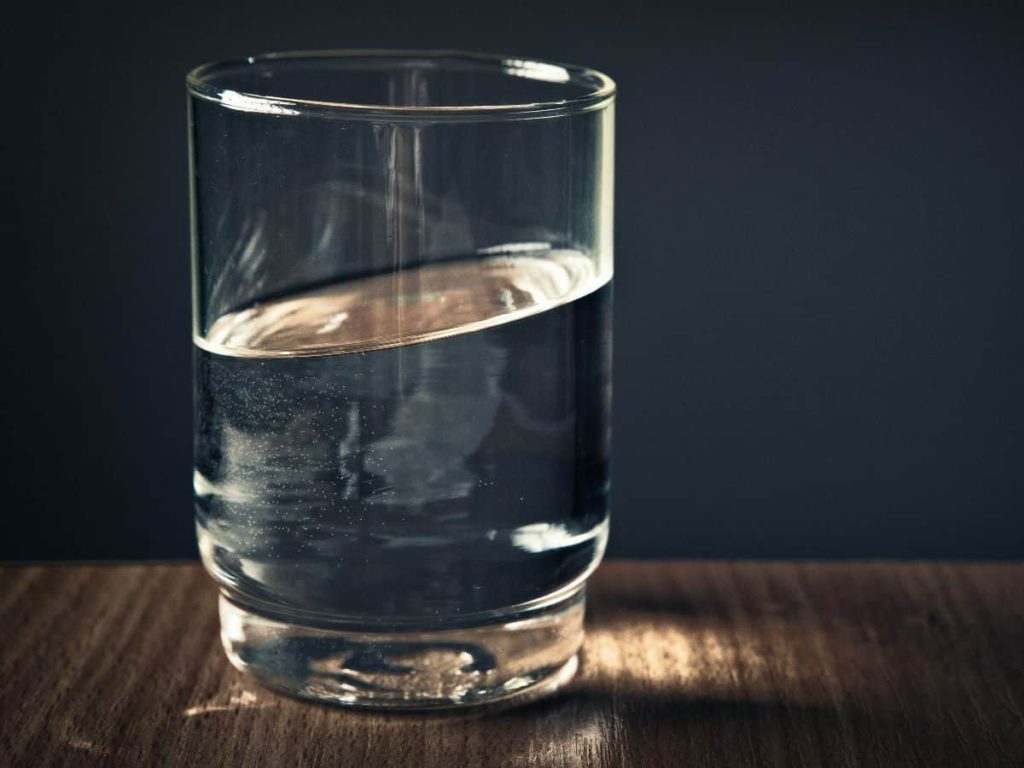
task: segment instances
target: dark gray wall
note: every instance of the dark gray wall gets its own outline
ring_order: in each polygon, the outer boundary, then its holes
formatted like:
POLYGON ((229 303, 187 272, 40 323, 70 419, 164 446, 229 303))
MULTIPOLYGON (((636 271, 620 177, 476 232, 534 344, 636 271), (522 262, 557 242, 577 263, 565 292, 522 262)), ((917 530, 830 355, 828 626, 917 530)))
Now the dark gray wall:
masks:
POLYGON ((620 82, 618 160, 614 556, 1011 557, 1024 556, 1024 361, 1022 357, 1024 63, 1021 16, 1008 10, 930 9, 890 3, 875 8, 789 9, 680 5, 669 11, 640 5, 469 4, 459 11, 442 3, 282 3, 257 0, 243 4, 205 3, 35 5, 8 35, 4 72, 4 491, 0 558, 184 557, 194 555, 190 494, 190 411, 184 72, 197 62, 270 50, 333 47, 460 47, 582 62, 611 73, 620 82))

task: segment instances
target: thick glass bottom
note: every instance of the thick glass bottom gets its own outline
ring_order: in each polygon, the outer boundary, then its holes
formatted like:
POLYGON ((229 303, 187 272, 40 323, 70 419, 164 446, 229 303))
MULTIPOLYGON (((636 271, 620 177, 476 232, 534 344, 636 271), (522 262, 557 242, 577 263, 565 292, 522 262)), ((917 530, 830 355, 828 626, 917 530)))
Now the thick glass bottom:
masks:
POLYGON ((230 662, 265 685, 291 695, 344 706, 397 709, 426 709, 459 707, 500 702, 521 703, 552 693, 571 679, 577 668, 577 653, 583 638, 585 591, 582 586, 554 604, 482 625, 425 631, 366 632, 291 623, 265 615, 222 592, 220 600, 221 637, 230 662))

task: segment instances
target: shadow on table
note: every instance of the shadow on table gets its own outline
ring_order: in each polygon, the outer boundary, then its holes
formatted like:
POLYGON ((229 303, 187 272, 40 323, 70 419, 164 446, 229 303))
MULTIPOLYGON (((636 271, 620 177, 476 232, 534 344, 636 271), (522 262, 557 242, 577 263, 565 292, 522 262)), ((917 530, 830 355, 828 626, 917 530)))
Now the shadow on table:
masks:
MULTIPOLYGON (((359 765, 403 764, 395 755, 433 755, 422 764, 526 765, 836 765, 864 763, 920 764, 921 754, 966 755, 932 696, 907 684, 904 673, 895 673, 898 649, 926 649, 916 642, 919 624, 910 616, 899 643, 888 647, 872 628, 845 620, 841 611, 813 609, 797 588, 760 595, 756 584, 732 591, 701 584, 684 590, 635 579, 627 584, 604 578, 593 591, 580 672, 569 687, 552 698, 516 708, 476 710, 450 714, 386 714, 337 710, 284 699, 243 681, 233 697, 241 706, 203 707, 200 714, 226 709, 250 727, 273 727, 275 712, 309 720, 320 755, 360 747, 359 765), (922 746, 906 734, 918 731, 934 734, 931 745, 922 746)), ((896 612, 902 605, 874 608, 896 612)))

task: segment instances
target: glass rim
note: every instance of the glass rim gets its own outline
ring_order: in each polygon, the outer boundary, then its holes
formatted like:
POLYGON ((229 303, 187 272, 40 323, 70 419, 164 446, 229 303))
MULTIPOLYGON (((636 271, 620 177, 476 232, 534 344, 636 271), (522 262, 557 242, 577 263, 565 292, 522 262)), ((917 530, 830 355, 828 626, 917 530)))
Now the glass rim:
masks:
POLYGON ((521 119, 563 116, 601 109, 615 100, 616 83, 605 74, 591 68, 533 58, 471 52, 461 50, 331 49, 323 50, 278 52, 205 63, 194 68, 186 75, 186 85, 192 95, 233 110, 278 115, 326 114, 353 119, 406 119, 439 121, 469 119, 521 119), (307 60, 346 61, 378 59, 460 61, 470 69, 476 68, 506 76, 586 88, 584 92, 564 99, 517 103, 450 105, 394 105, 295 98, 267 93, 242 92, 222 87, 211 81, 215 76, 258 64, 307 60))

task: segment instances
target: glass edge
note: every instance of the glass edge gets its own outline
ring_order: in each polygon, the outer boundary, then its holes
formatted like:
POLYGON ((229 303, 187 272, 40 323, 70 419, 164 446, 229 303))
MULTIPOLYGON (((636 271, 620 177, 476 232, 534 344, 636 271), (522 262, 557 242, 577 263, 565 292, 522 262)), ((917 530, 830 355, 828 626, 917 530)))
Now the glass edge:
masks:
POLYGON ((487 54, 455 50, 338 49, 270 53, 206 63, 193 68, 186 76, 186 87, 191 95, 232 110, 284 116, 316 115, 341 117, 348 119, 417 120, 435 121, 524 119, 565 116, 603 109, 615 100, 616 84, 609 76, 590 68, 527 57, 487 54), (311 59, 374 58, 393 58, 462 59, 484 65, 519 65, 519 69, 528 69, 528 65, 560 68, 574 77, 588 77, 596 81, 598 87, 569 99, 516 104, 439 106, 399 106, 325 101, 293 98, 224 89, 203 80, 210 72, 264 62, 311 59))

